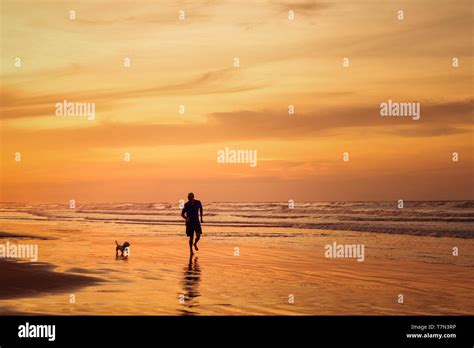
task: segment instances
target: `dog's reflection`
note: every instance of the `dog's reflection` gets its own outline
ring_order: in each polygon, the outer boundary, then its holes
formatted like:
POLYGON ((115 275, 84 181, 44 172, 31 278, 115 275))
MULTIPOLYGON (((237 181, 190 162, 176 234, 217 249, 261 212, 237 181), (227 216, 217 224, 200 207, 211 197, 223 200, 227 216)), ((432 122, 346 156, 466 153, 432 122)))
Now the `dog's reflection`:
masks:
POLYGON ((199 306, 199 301, 198 303, 197 297, 201 296, 199 290, 199 284, 201 280, 201 271, 198 260, 198 256, 190 255, 188 263, 184 270, 184 273, 182 283, 182 293, 179 294, 179 301, 181 305, 188 309, 180 309, 181 315, 194 315, 199 314, 191 309, 199 306))

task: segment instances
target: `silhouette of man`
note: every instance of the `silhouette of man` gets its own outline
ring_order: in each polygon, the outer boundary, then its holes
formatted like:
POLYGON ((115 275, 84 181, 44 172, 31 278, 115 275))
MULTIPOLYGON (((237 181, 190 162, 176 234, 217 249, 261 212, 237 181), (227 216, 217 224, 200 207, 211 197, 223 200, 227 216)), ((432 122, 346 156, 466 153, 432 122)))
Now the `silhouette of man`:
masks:
POLYGON ((202 205, 200 201, 194 199, 194 194, 189 192, 188 197, 188 202, 186 202, 182 210, 181 216, 186 220, 186 234, 189 238, 190 255, 194 255, 193 246, 197 252, 199 250, 197 244, 200 239, 200 236, 202 233, 200 222, 203 223, 203 210, 202 205), (196 239, 193 244, 194 237, 194 232, 196 232, 196 239), (200 221, 198 220, 200 215, 200 221))

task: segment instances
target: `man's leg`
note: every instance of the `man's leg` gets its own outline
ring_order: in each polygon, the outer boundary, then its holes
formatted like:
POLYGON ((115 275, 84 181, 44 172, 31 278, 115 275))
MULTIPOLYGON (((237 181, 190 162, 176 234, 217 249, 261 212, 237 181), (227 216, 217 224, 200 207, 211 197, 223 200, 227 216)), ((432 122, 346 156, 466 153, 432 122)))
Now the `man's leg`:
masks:
POLYGON ((197 246, 197 244, 200 239, 200 233, 196 233, 196 239, 194 243, 194 246, 197 252, 199 250, 197 246))
POLYGON ((194 254, 193 249, 193 245, 194 233, 191 233, 189 238, 189 242, 190 252, 191 255, 194 254))
POLYGON ((197 246, 198 241, 200 240, 200 236, 202 232, 201 226, 202 225, 198 224, 195 226, 196 238, 196 239, 194 243, 194 246, 197 252, 199 250, 197 246))

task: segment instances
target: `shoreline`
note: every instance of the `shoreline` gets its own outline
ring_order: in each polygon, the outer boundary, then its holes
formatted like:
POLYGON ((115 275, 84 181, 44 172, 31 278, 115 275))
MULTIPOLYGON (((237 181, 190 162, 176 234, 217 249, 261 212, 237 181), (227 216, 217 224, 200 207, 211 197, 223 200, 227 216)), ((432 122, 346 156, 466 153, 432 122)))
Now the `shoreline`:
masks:
POLYGON ((73 262, 65 263, 62 255, 56 255, 56 262, 48 259, 48 263, 29 263, 0 260, 0 279, 4 279, 6 269, 16 274, 17 279, 10 278, 7 296, 0 289, 0 314, 29 315, 33 313, 47 315, 314 315, 471 315, 474 298, 468 291, 473 281, 468 280, 473 273, 473 266, 466 266, 394 260, 368 259, 361 263, 353 259, 328 259, 309 250, 278 244, 262 245, 257 241, 242 243, 202 240, 199 253, 189 259, 185 238, 142 237, 134 239, 135 243, 131 256, 127 261, 115 259, 114 253, 104 253, 102 249, 107 247, 106 238, 94 239, 95 246, 90 255, 74 256, 73 262), (78 302, 70 306, 68 296, 74 291, 78 302), (405 304, 399 304, 395 301, 401 292, 405 297, 405 304), (289 293, 295 296, 295 304, 288 304, 289 293), (233 255, 235 244, 240 247, 240 256, 233 255), (185 303, 178 302, 182 295, 185 303))
POLYGON ((206 225, 196 256, 189 258, 188 241, 181 226, 130 226, 91 222, 24 221, 16 222, 4 222, 2 230, 17 236, 29 234, 50 239, 3 238, 13 243, 33 243, 38 245, 40 263, 34 263, 0 260, 0 280, 6 268, 17 275, 17 279, 11 278, 8 294, 0 297, 0 316, 10 313, 32 315, 313 315, 472 315, 474 306, 474 295, 468 291, 474 286, 474 244, 473 240, 419 236, 315 230, 310 236, 295 229, 293 238, 286 238, 281 229, 262 231, 256 228, 249 237, 247 229, 223 228, 206 225), (325 258, 325 245, 339 244, 364 245, 365 261, 359 262, 354 258, 325 258), (127 241, 131 243, 131 255, 127 260, 115 259, 115 238, 121 243, 127 241), (404 294, 405 304, 396 303, 398 294, 404 294), (459 257, 452 256, 452 246, 459 247, 459 257), (76 303, 71 304, 68 297, 75 294, 76 303), (294 295, 295 303, 288 303, 289 295, 294 295))

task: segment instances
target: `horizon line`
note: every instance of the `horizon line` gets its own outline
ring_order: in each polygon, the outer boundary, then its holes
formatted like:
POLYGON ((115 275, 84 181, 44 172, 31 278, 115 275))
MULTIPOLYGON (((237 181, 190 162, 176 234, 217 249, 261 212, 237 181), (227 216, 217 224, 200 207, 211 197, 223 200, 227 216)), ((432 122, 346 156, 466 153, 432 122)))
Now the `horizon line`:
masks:
MULTIPOLYGON (((87 202, 85 201, 80 204, 99 204, 104 203, 127 204, 135 204, 139 203, 144 204, 172 203, 177 203, 170 201, 89 201, 87 202)), ((296 203, 298 202, 305 203, 323 203, 346 202, 398 202, 398 200, 330 200, 312 201, 304 200, 300 201, 292 200, 296 203)), ((472 199, 452 199, 448 200, 444 199, 436 200, 402 200, 405 202, 464 202, 474 202, 474 198, 472 199)), ((286 203, 289 201, 206 201, 209 203, 286 203)), ((0 201, 0 204, 11 203, 18 203, 41 204, 68 204, 68 202, 47 202, 15 201, 0 201)), ((78 203, 76 200, 76 204, 78 203)))

